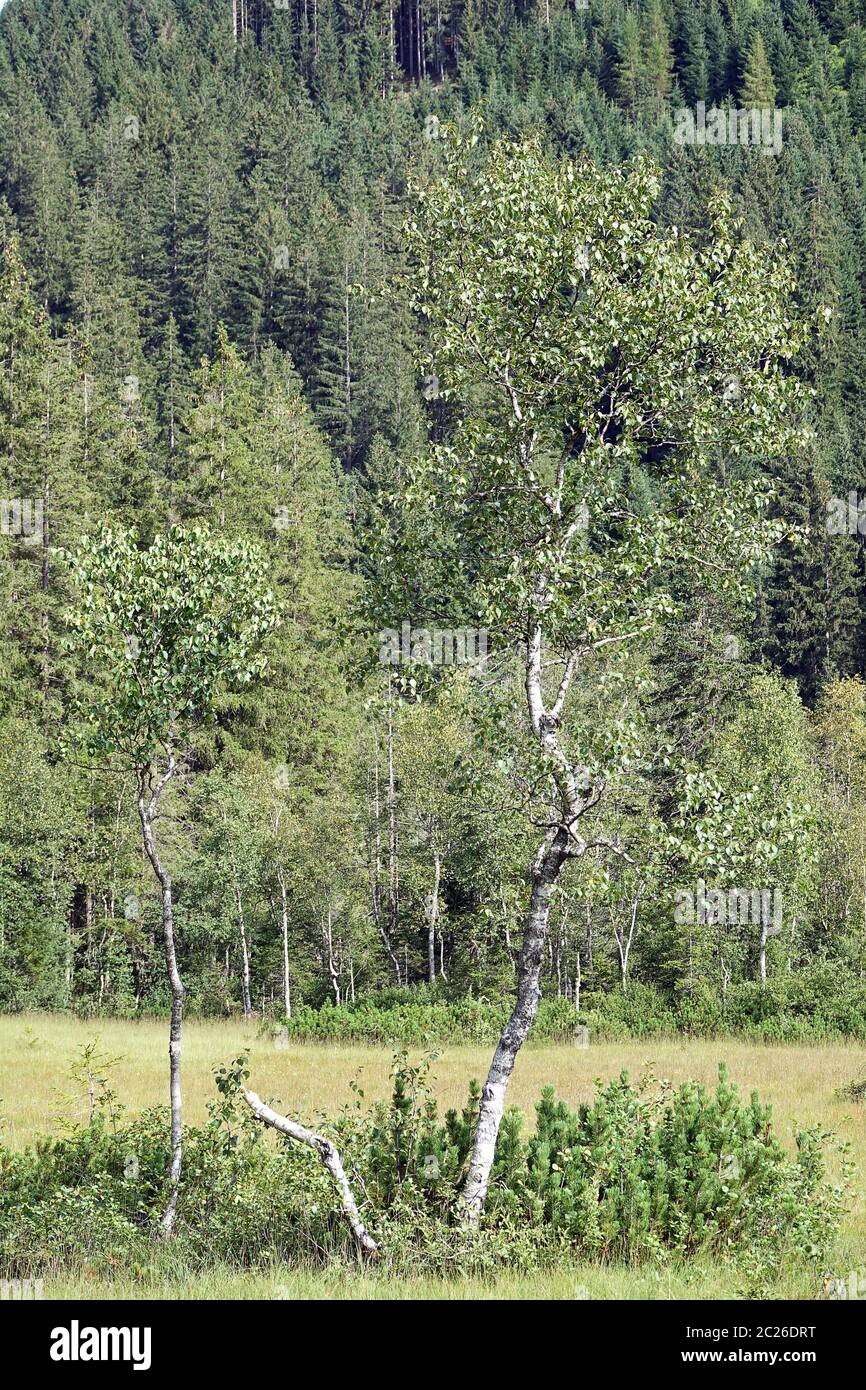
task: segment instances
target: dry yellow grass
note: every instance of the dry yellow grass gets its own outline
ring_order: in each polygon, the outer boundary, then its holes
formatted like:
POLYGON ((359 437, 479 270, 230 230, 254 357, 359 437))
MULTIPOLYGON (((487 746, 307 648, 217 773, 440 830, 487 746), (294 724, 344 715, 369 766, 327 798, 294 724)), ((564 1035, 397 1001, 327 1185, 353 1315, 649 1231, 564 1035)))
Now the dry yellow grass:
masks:
MULTIPOLYGON (((849 1141, 857 1172, 855 1200, 844 1227, 837 1263, 840 1272, 866 1267, 866 1129, 864 1107, 839 1097, 840 1087, 866 1075, 866 1047, 854 1045, 768 1046, 730 1040, 710 1041, 664 1040, 599 1045, 583 1050, 564 1045, 527 1047, 519 1057, 508 1099, 530 1114, 544 1084, 552 1083, 571 1104, 591 1096, 595 1079, 607 1080, 625 1068, 635 1080, 647 1070, 676 1084, 690 1077, 713 1085, 721 1059, 744 1094, 756 1088, 763 1101, 772 1103, 778 1137, 790 1145, 794 1125, 820 1123, 849 1141)), ((87 1113, 83 1094, 71 1103, 60 1098, 74 1089, 67 1073, 85 1041, 99 1035, 101 1050, 121 1058, 110 1077, 119 1098, 131 1113, 167 1101, 167 1026, 164 1022, 84 1021, 51 1015, 0 1017, 0 1055, 3 1059, 0 1093, 5 1144, 18 1149, 53 1127, 59 1114, 87 1113)), ((215 1093, 211 1070, 249 1047, 253 1087, 304 1120, 334 1113, 354 1098, 348 1082, 356 1079, 369 1101, 387 1096, 391 1058, 387 1048, 293 1044, 279 1049, 252 1024, 190 1022, 185 1029, 184 1064, 185 1119, 199 1123, 215 1093)), ((563 1291, 546 1296, 573 1297, 566 1289, 576 1277, 593 1286, 593 1297, 725 1297, 727 1282, 709 1271, 678 1274, 669 1285, 667 1274, 588 1270, 571 1276, 551 1276, 551 1284, 563 1283, 563 1291)), ((489 1058, 489 1048, 460 1046, 444 1049, 433 1071, 434 1088, 444 1106, 463 1104, 470 1077, 483 1077, 489 1058)), ((268 1297, 271 1280, 238 1274, 215 1280, 219 1295, 202 1288, 191 1296, 268 1297)), ((286 1272, 294 1297, 317 1297, 321 1282, 286 1272)), ((436 1293, 406 1290, 402 1297, 431 1297, 436 1293)), ((357 1292, 345 1286, 340 1296, 365 1296, 359 1285, 357 1292)), ((466 1297, 485 1297, 474 1285, 467 1286, 466 1297)))
MULTIPOLYGON (((866 1076, 866 1047, 858 1045, 769 1046, 728 1039, 711 1041, 666 1039, 640 1042, 602 1043, 585 1050, 565 1045, 527 1046, 518 1059, 508 1100, 531 1112, 543 1085, 550 1083, 571 1103, 591 1097, 595 1078, 606 1080, 625 1068, 634 1081, 647 1069, 676 1083, 691 1077, 713 1085, 722 1059, 744 1094, 755 1089, 772 1104, 781 1134, 795 1121, 826 1123, 853 1141, 866 1168, 864 1107, 838 1097, 839 1088, 854 1078, 866 1076)), ((0 1017, 0 1055, 3 1059, 1 1087, 6 1143, 20 1148, 51 1127, 52 1118, 71 1109, 61 1096, 70 1094, 69 1068, 85 1042, 98 1036, 102 1050, 122 1059, 109 1075, 122 1103, 132 1112, 167 1102, 167 1022, 83 1021, 58 1015, 17 1015, 0 1017)), ((293 1044, 281 1048, 242 1022, 188 1022, 184 1030, 184 1117, 191 1122, 201 1121, 215 1092, 211 1070, 249 1047, 253 1085, 261 1094, 276 1097, 297 1115, 333 1114, 353 1098, 348 1082, 357 1079, 369 1101, 387 1096, 391 1055, 387 1048, 347 1045, 293 1044)), ((433 1070, 434 1088, 444 1105, 462 1105, 470 1076, 484 1077, 491 1050, 483 1045, 443 1048, 433 1070)))

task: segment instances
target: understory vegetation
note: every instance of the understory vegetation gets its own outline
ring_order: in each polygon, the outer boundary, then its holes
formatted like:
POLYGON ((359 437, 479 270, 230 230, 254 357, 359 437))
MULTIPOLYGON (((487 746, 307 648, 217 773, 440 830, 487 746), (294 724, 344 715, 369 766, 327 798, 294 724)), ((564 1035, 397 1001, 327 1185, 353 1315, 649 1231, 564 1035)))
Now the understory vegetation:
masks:
MULTIPOLYGON (((354 1104, 321 1129, 336 1141, 356 1189, 363 1217, 381 1245, 376 1273, 406 1277, 483 1275, 506 1269, 539 1270, 572 1261, 661 1265, 709 1257, 731 1263, 745 1296, 769 1296, 780 1277, 797 1273, 816 1296, 824 1285, 846 1200, 846 1164, 840 1181, 827 1177, 828 1134, 814 1128, 796 1132, 796 1153, 788 1156, 773 1133, 770 1110, 754 1095, 744 1102, 722 1066, 714 1093, 692 1081, 675 1088, 648 1078, 633 1086, 626 1075, 596 1088, 595 1100, 572 1110, 547 1087, 536 1106, 534 1133, 516 1108, 508 1111, 501 1127, 487 1208, 479 1227, 466 1227, 459 1192, 477 1116, 477 1085, 471 1084, 465 1109, 441 1116, 429 1085, 432 1055, 414 1065, 401 1051, 394 1054, 391 1100, 368 1106, 357 1086, 354 1104)), ((53 1277, 85 1268, 100 1278, 152 1278, 156 1269, 179 1279, 224 1265, 253 1270, 283 1264, 304 1268, 357 1264, 358 1257, 331 1181, 315 1155, 295 1144, 270 1142, 239 1096, 249 1070, 244 1056, 216 1072, 216 1092, 206 1124, 184 1131, 185 1162, 170 1254, 155 1237, 165 1197, 169 1141, 165 1114, 156 1109, 130 1121, 111 1087, 104 1061, 90 1044, 74 1072, 90 1097, 89 1119, 20 1153, 0 1149, 0 1269, 4 1278, 53 1277)))
MULTIPOLYGON (((584 992, 579 1009, 563 998, 542 1000, 529 1037, 532 1042, 635 1039, 681 1034, 697 1037, 737 1036, 771 1042, 821 1042, 846 1039, 866 1040, 866 981, 834 964, 826 963, 770 980, 766 986, 747 980, 731 986, 724 998, 707 987, 670 997, 651 984, 634 983, 627 992, 584 992)), ((320 1008, 302 1006, 289 1018, 266 1025, 275 1039, 417 1045, 496 1041, 508 1017, 511 1004, 471 996, 449 1001, 440 987, 390 988, 337 1006, 326 1000, 320 1008)))

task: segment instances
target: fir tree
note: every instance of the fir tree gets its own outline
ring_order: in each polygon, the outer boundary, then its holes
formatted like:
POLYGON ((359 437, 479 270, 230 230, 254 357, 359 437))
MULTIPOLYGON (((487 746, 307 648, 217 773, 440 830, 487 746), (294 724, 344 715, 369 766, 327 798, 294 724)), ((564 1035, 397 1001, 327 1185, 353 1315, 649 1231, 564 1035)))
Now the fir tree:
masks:
POLYGON ((748 110, 772 107, 776 99, 776 85, 761 32, 756 31, 749 47, 740 87, 739 98, 741 107, 748 110))

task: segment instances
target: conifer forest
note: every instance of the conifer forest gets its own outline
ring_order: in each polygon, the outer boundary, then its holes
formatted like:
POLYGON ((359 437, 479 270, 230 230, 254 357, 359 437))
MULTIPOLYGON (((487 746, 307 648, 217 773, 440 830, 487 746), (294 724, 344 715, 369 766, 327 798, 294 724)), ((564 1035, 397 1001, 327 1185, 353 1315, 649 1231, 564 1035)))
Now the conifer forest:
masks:
MULTIPOLYGON (((4 1299, 362 1298, 812 1301, 866 1298, 866 5, 860 0, 8 0, 0 9, 0 1278, 4 1299)), ((76 1323, 78 1342, 52 1344, 52 1360, 101 1359, 76 1323)))

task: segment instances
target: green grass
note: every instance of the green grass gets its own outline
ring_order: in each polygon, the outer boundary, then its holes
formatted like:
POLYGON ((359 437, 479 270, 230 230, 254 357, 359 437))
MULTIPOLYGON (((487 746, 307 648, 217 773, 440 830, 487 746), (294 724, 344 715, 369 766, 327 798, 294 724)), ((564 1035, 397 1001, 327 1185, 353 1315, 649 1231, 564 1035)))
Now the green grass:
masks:
MULTIPOLYGON (((840 1275, 866 1267, 866 1109, 839 1094, 842 1085, 866 1075, 866 1047, 861 1045, 771 1046, 744 1042, 666 1039, 640 1042, 598 1044, 585 1050, 565 1045, 526 1047, 518 1060, 508 1099, 530 1114, 544 1084, 551 1083, 572 1104, 591 1097, 595 1078, 606 1080, 626 1069, 634 1080, 648 1070, 675 1083, 691 1077, 713 1085, 720 1060, 727 1060, 732 1078, 745 1094, 754 1089, 772 1105, 779 1139, 790 1146, 794 1124, 821 1123, 849 1141, 857 1172, 855 1199, 843 1229, 834 1272, 840 1275)), ((505 1275, 495 1281, 381 1280, 366 1273, 336 1275, 277 1268, 272 1273, 213 1270, 197 1278, 173 1278, 168 1253, 134 1280, 121 1273, 111 1283, 90 1274, 49 1281, 45 1298, 112 1298, 284 1299, 510 1299, 666 1299, 735 1297, 735 1275, 714 1265, 671 1266, 663 1269, 583 1266, 535 1276, 531 1281, 505 1275)), ((112 1084, 129 1112, 167 1102, 167 1024, 155 1021, 86 1023, 59 1015, 0 1017, 0 1053, 4 1060, 1 1092, 4 1142, 21 1148, 55 1127, 59 1118, 85 1118, 88 1101, 69 1079, 68 1070, 83 1043, 98 1034, 103 1050, 122 1059, 111 1073, 112 1084)), ((334 1113, 353 1098, 348 1082, 357 1080, 369 1101, 388 1095, 390 1056, 388 1049, 362 1046, 295 1044, 281 1048, 241 1022, 212 1023, 190 1022, 185 1031, 184 1068, 185 1119, 200 1122, 214 1093, 211 1068, 228 1060, 244 1047, 251 1048, 251 1083, 262 1096, 275 1097, 285 1109, 308 1121, 334 1113)), ((460 1046, 445 1050, 434 1069, 434 1087, 445 1106, 464 1102, 469 1077, 485 1075, 489 1048, 460 1046)), ((794 1284, 782 1296, 803 1296, 794 1284)))
POLYGON ((734 1299, 734 1279, 720 1277, 712 1267, 662 1271, 579 1267, 539 1273, 531 1277, 503 1274, 494 1281, 475 1279, 381 1279, 361 1273, 354 1275, 275 1269, 272 1274, 219 1270, 171 1284, 152 1280, 106 1280, 82 1278, 47 1281, 42 1295, 47 1299, 96 1299, 143 1300, 175 1298, 201 1300, 423 1300, 452 1301, 493 1299, 575 1301, 581 1299, 628 1300, 734 1299))

